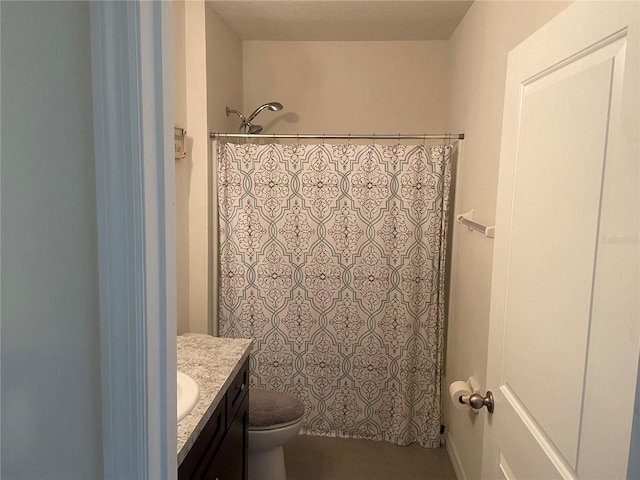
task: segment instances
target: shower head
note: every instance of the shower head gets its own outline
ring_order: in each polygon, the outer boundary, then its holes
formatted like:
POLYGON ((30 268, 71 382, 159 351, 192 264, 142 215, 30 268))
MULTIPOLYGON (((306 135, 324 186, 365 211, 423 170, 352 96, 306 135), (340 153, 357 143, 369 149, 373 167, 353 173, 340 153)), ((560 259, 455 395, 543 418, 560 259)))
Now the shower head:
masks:
POLYGON ((246 119, 245 123, 250 123, 260 112, 266 108, 272 111, 279 111, 283 109, 283 105, 281 103, 277 102, 271 102, 264 104, 259 107, 246 119))
POLYGON ((272 111, 279 111, 283 109, 283 105, 278 102, 270 102, 260 106, 246 119, 239 111, 231 109, 227 106, 225 111, 227 116, 232 113, 237 115, 241 119, 240 130, 244 129, 245 133, 253 134, 257 134, 262 132, 263 128, 261 125, 253 125, 251 122, 260 112, 266 108, 272 111))
POLYGON ((269 103, 265 105, 271 110, 274 111, 279 111, 283 109, 283 105, 281 103, 277 102, 269 102, 269 103))

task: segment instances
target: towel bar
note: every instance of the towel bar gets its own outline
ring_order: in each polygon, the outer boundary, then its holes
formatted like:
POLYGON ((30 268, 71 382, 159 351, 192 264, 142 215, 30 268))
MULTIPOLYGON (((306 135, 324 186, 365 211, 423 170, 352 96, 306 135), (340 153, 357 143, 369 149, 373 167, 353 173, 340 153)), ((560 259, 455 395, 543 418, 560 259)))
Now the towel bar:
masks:
POLYGON ((486 237, 491 238, 495 238, 495 226, 486 226, 476 222, 472 220, 474 210, 472 208, 469 212, 462 214, 456 215, 457 222, 461 223, 467 226, 471 230, 475 230, 483 233, 486 237))

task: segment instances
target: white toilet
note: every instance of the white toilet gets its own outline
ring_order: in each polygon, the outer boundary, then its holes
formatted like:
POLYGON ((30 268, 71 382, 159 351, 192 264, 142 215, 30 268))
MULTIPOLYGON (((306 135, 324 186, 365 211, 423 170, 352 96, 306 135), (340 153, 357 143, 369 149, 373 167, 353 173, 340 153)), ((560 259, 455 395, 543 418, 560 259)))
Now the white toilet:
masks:
POLYGON ((248 435, 249 467, 248 476, 250 480, 286 480, 283 446, 286 442, 298 434, 304 423, 304 405, 298 398, 278 391, 256 388, 250 388, 249 393, 249 418, 248 435))

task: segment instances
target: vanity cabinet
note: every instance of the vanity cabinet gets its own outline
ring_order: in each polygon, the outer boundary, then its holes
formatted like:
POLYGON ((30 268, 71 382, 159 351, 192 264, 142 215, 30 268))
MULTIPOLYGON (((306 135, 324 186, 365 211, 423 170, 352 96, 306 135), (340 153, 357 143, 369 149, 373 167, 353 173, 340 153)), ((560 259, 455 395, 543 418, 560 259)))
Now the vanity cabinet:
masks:
POLYGON ((178 468, 178 480, 202 479, 211 480, 246 480, 248 467, 248 374, 248 359, 231 383, 213 414, 178 468))

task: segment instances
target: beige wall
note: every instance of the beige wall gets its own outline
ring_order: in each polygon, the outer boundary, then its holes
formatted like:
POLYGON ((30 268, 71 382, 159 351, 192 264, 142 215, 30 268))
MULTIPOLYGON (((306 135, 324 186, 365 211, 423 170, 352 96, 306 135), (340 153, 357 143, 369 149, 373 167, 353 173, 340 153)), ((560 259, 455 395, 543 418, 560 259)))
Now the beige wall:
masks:
POLYGON ((243 61, 243 50, 242 43, 237 36, 215 11, 211 6, 207 5, 206 10, 207 85, 208 97, 208 123, 210 131, 221 132, 233 131, 239 123, 238 117, 234 115, 227 117, 225 113, 225 106, 242 111, 243 61))
MULTIPOLYGON (((465 132, 457 184, 456 213, 474 209, 474 220, 490 225, 494 225, 507 55, 510 50, 565 8, 571 2, 509 2, 475 1, 450 40, 451 66, 448 130, 465 132)), ((445 386, 455 380, 476 376, 485 390, 486 366, 493 244, 491 240, 456 224, 454 232, 452 275, 447 351, 445 386)), ((448 426, 448 447, 457 459, 460 478, 479 478, 482 452, 483 428, 483 412, 479 415, 450 408, 450 401, 445 399, 445 422, 448 426)))
POLYGON ((281 112, 262 111, 256 122, 265 126, 265 133, 429 133, 442 131, 445 126, 448 88, 449 64, 447 41, 359 42, 290 42, 244 41, 244 105, 247 114, 265 102, 280 101, 285 107, 281 112))
MULTIPOLYGON (((186 158, 175 161, 176 202, 176 249, 177 299, 177 329, 179 334, 189 331, 189 195, 191 164, 190 148, 188 148, 189 154, 186 158)), ((172 5, 172 50, 174 123, 176 127, 187 128, 187 111, 185 35, 185 1, 173 0, 172 5)))
POLYGON ((178 302, 178 333, 190 332, 213 333, 211 322, 215 306, 214 264, 216 247, 213 220, 217 217, 214 198, 209 193, 216 194, 211 186, 216 171, 212 167, 212 143, 207 136, 210 131, 227 131, 235 124, 234 120, 226 117, 224 109, 226 102, 240 106, 242 95, 242 43, 211 7, 200 1, 174 1, 172 11, 172 30, 174 82, 174 109, 176 126, 187 128, 186 158, 176 161, 176 223, 178 302))
MULTIPOLYGON (((207 120, 206 23, 204 2, 185 1, 185 34, 187 129, 190 149, 185 159, 189 172, 188 223, 189 285, 188 290, 189 305, 188 332, 207 333, 208 329, 209 309, 208 256, 209 250, 208 207, 209 165, 208 158, 209 146, 207 120)), ((186 323, 182 319, 178 325, 186 323)))
MULTIPOLYGON (((214 10, 207 5, 206 12, 207 84, 207 123, 209 132, 225 132, 234 131, 238 123, 238 118, 234 115, 226 117, 225 107, 242 110, 243 63, 242 42, 214 10)), ((210 169, 208 194, 207 198, 209 215, 208 220, 208 277, 209 333, 217 334, 217 313, 218 309, 217 292, 218 287, 215 272, 218 272, 217 197, 217 165, 214 142, 208 141, 209 150, 208 155, 210 169)))
POLYGON ((94 160, 89 6, 87 2, 1 2, 2 101, 1 122, 2 130, 1 171, 2 232, 1 285, 2 324, 1 346, 2 384, 1 412, 2 466, 0 477, 9 479, 64 478, 103 478, 100 349, 95 166, 94 160))

